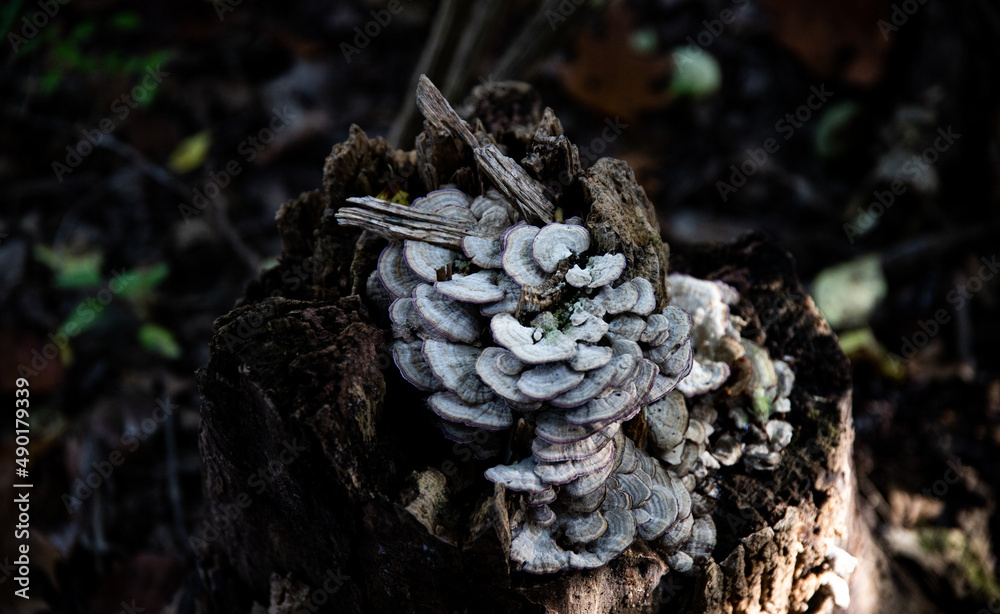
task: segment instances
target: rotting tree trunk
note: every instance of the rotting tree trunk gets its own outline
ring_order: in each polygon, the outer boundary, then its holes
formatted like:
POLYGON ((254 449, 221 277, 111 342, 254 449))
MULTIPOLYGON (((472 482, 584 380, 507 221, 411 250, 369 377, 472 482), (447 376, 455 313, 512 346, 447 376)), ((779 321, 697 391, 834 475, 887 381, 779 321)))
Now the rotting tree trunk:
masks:
MULTIPOLYGON (((209 366, 199 374, 203 394, 201 448, 204 469, 205 519, 193 537, 204 582, 206 611, 250 613, 311 610, 353 612, 833 612, 839 582, 833 568, 840 547, 861 561, 851 577, 851 612, 899 612, 903 602, 884 572, 884 562, 860 513, 851 456, 853 435, 848 364, 835 338, 795 278, 791 257, 756 235, 729 246, 707 246, 674 255, 670 269, 727 282, 741 293, 734 311, 748 322, 743 335, 794 362, 797 376, 789 418, 797 432, 776 472, 748 474, 740 465, 722 471, 723 488, 714 517, 719 532, 714 561, 688 576, 668 572, 662 557, 640 540, 606 567, 537 577, 512 570, 507 558, 510 539, 507 496, 481 477, 491 464, 474 459, 468 446, 446 442, 432 426, 420 395, 399 376, 387 351, 387 319, 364 298, 365 282, 384 241, 336 224, 333 213, 350 197, 406 190, 413 198, 448 182, 473 195, 484 188, 469 144, 429 121, 411 153, 397 150, 357 129, 327 158, 322 188, 285 205, 277 217, 284 247, 281 262, 248 289, 244 304, 217 321, 209 366)), ((585 172, 556 118, 527 86, 507 83, 478 89, 471 122, 479 139, 495 143, 527 170, 566 216, 581 214, 601 250, 625 252, 636 273, 652 280, 662 300, 668 250, 658 236, 654 210, 625 163, 604 158, 585 172)))

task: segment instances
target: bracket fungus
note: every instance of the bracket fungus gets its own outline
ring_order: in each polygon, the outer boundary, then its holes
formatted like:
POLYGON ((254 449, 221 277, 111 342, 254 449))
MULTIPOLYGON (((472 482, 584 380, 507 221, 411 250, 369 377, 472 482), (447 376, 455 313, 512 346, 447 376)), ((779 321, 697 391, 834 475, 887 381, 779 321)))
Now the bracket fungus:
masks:
MULTIPOLYGON (((793 433, 789 422, 769 419, 772 413, 784 415, 794 378, 791 368, 739 336, 744 322, 729 312, 740 296, 728 285, 673 273, 666 278, 668 301, 659 302, 651 279, 623 277, 630 264, 624 253, 604 253, 578 218, 554 223, 541 195, 510 198, 509 187, 487 172, 498 188, 473 198, 448 185, 415 200, 408 208, 368 197, 347 199, 361 208, 343 208, 336 213, 339 223, 364 227, 388 239, 367 287, 382 286, 392 302, 387 311, 393 327, 393 356, 403 378, 424 392, 448 439, 470 442, 481 432, 492 433, 476 454, 515 459, 485 470, 485 478, 514 494, 509 556, 519 569, 534 574, 601 567, 640 539, 661 550, 674 570, 685 572, 713 553, 716 535, 712 517, 720 467, 733 467, 742 456, 748 470, 775 468, 793 433), (623 426, 638 415, 648 426, 648 449, 639 448, 623 426), (738 363, 752 370, 749 386, 736 391, 725 388, 738 363), (514 434, 521 424, 530 428, 530 445, 517 445, 514 434)), ((481 150, 473 135, 461 134, 468 144, 481 150)))

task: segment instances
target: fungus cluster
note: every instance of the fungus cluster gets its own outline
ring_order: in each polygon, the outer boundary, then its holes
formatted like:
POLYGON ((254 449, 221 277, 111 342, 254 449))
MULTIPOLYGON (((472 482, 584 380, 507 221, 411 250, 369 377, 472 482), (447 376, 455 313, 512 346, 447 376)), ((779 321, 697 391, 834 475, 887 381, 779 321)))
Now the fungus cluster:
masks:
POLYGON ((488 468, 484 477, 518 494, 518 507, 512 515, 511 560, 531 574, 600 567, 620 554, 639 537, 661 549, 673 570, 686 571, 715 548, 714 509, 717 471, 743 458, 750 469, 774 468, 792 433, 787 423, 767 419, 771 411, 787 411, 792 371, 740 337, 742 322, 728 311, 739 295, 727 285, 674 274, 667 278, 670 301, 659 307, 652 283, 644 278, 621 279, 627 263, 623 254, 594 253, 589 232, 577 218, 535 227, 497 191, 473 198, 447 187, 416 200, 407 210, 366 197, 352 202, 391 212, 377 228, 390 239, 368 284, 369 295, 386 305, 393 324, 393 357, 404 379, 424 392, 446 438, 471 445, 480 458, 516 455, 517 461, 488 468), (734 431, 717 430, 716 392, 727 382, 735 364, 750 365, 751 412, 738 403, 730 409, 734 431), (641 413, 649 431, 648 451, 638 448, 621 427, 641 413), (514 434, 528 429, 527 446, 513 450, 514 434))

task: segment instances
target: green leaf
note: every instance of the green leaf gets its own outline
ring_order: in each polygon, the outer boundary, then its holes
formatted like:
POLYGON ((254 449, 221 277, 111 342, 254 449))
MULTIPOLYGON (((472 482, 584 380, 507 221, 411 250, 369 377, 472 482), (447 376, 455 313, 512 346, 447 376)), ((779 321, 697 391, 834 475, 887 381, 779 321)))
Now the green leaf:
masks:
POLYGON ((179 345, 176 341, 171 331, 159 325, 146 323, 138 330, 138 339, 143 348, 149 351, 163 356, 169 359, 175 359, 181 356, 181 349, 179 345))
POLYGON ((853 101, 843 101, 832 105, 819 118, 814 135, 814 149, 819 157, 828 159, 838 157, 848 152, 851 145, 851 125, 859 115, 861 111, 860 105, 853 101))
POLYGON ((837 330, 864 326, 880 300, 886 296, 888 288, 881 266, 880 254, 874 253, 825 269, 818 274, 813 284, 813 296, 817 306, 830 325, 837 330))
POLYGON ((139 17, 136 13, 127 11, 114 14, 110 21, 110 25, 115 29, 122 31, 132 31, 136 29, 140 26, 141 21, 139 17))
POLYGON ((117 293, 127 300, 134 300, 146 297, 169 275, 169 265, 165 262, 161 262, 152 266, 128 272, 123 276, 122 289, 117 293))
POLYGON ((669 91, 676 96, 689 96, 693 98, 700 98, 708 96, 716 92, 721 84, 721 70, 717 61, 713 56, 698 46, 685 46, 674 50, 671 55, 674 63, 674 72, 669 87, 669 91))
POLYGON ((37 245, 34 251, 35 259, 50 267, 55 274, 55 288, 87 288, 97 286, 101 280, 101 270, 103 262, 103 255, 98 249, 77 254, 69 254, 65 252, 56 252, 47 246, 37 245))
POLYGON ((75 41, 84 41, 92 35, 96 27, 95 23, 92 21, 86 21, 77 25, 70 33, 68 39, 75 41))
POLYGON ((106 312, 106 306, 93 297, 87 297, 75 306, 69 315, 60 326, 57 332, 57 336, 63 335, 67 338, 71 339, 85 332, 100 323, 106 312))
POLYGON ((211 142, 209 131, 202 131, 181 141, 169 158, 168 167, 176 173, 183 174, 200 168, 205 161, 211 142))

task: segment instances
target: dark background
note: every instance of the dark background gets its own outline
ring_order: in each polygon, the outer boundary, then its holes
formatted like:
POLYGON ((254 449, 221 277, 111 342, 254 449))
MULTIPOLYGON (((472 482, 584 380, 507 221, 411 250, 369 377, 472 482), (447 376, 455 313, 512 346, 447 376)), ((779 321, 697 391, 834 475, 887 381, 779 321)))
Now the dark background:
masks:
MULTIPOLYGON (((892 556, 892 573, 942 611, 974 611, 1000 596, 995 556, 1000 528, 995 512, 1000 476, 1000 304, 993 268, 1000 251, 1000 100, 1000 7, 989 1, 778 0, 423 2, 328 2, 47 0, 7 0, 0 8, 0 325, 0 387, 12 401, 17 376, 30 379, 32 601, 12 598, 13 505, 0 506, 0 608, 6 611, 119 612, 134 604, 148 612, 192 612, 201 588, 187 536, 200 521, 197 369, 205 365, 212 322, 241 298, 245 284, 274 263, 280 247, 273 218, 281 203, 319 185, 324 158, 354 123, 407 149, 419 127, 412 110, 414 70, 427 70, 457 106, 475 84, 510 78, 529 80, 560 119, 587 164, 604 154, 627 159, 659 211, 663 232, 672 245, 731 239, 761 229, 791 253, 854 365, 857 478, 882 545, 892 556)), ((0 449, 0 500, 11 501, 15 467, 13 424, 5 423, 0 449)))

